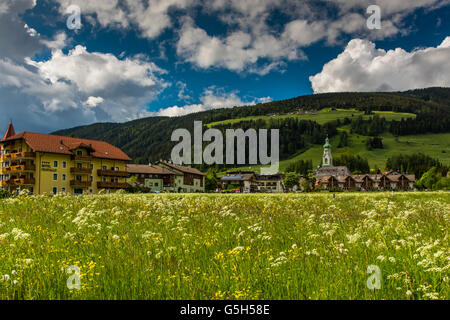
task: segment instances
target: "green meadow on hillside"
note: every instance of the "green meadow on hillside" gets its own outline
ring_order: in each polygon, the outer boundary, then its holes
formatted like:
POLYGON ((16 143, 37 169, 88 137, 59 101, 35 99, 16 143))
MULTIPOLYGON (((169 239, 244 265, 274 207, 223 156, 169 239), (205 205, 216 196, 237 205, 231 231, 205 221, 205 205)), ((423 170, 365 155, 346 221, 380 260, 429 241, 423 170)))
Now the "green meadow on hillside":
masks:
MULTIPOLYGON (((368 159, 371 168, 379 168, 384 170, 387 158, 395 155, 402 154, 424 153, 430 157, 439 159, 444 165, 450 165, 450 133, 432 134, 411 135, 396 137, 387 132, 379 136, 383 138, 384 149, 379 149, 367 150, 365 143, 369 137, 356 134, 351 134, 349 126, 339 127, 338 131, 347 131, 349 135, 349 146, 341 148, 337 148, 340 137, 336 136, 330 139, 333 147, 332 151, 334 157, 345 154, 358 155, 368 159)), ((362 112, 355 110, 336 109, 334 112, 329 109, 320 110, 317 115, 283 115, 271 117, 267 116, 236 119, 227 120, 208 124, 209 128, 221 124, 228 124, 246 120, 265 119, 267 120, 272 119, 294 117, 304 120, 312 120, 322 124, 335 120, 347 118, 353 119, 361 115, 366 119, 372 116, 366 115, 362 112)), ((322 145, 314 145, 305 150, 299 150, 298 154, 288 159, 280 161, 280 172, 283 172, 292 163, 299 160, 313 160, 314 167, 321 164, 323 149, 322 145)), ((388 120, 386 121, 399 120, 414 117, 416 115, 408 113, 380 112, 377 111, 373 113, 388 120)), ((238 167, 239 170, 259 171, 260 165, 238 167)))
MULTIPOLYGON (((381 135, 383 138, 384 149, 367 150, 365 144, 368 137, 354 134, 350 135, 350 146, 343 148, 337 148, 339 138, 335 137, 330 140, 333 147, 333 156, 335 157, 344 154, 360 155, 362 157, 368 159, 370 167, 384 169, 386 164, 386 159, 394 155, 403 154, 423 153, 439 160, 445 165, 450 165, 450 133, 418 135, 403 136, 396 138, 388 133, 381 135)), ((314 146, 290 159, 286 160, 280 161, 280 172, 282 172, 293 162, 300 160, 313 160, 314 167, 320 165, 323 153, 323 147, 319 144, 314 146)), ((239 170, 245 170, 258 171, 261 167, 260 165, 240 167, 239 170)))
MULTIPOLYGON (((317 114, 287 114, 276 116, 256 116, 232 119, 217 122, 213 122, 206 125, 210 128, 219 125, 225 125, 243 121, 258 120, 264 120, 268 121, 274 119, 296 118, 302 120, 308 120, 315 121, 320 124, 324 124, 333 120, 349 118, 355 118, 361 115, 365 119, 374 116, 372 115, 364 115, 364 112, 353 109, 340 109, 332 110, 328 108, 320 110, 317 114)), ((416 115, 409 113, 400 113, 385 111, 375 111, 374 114, 387 119, 387 121, 398 120, 417 117, 416 115)))

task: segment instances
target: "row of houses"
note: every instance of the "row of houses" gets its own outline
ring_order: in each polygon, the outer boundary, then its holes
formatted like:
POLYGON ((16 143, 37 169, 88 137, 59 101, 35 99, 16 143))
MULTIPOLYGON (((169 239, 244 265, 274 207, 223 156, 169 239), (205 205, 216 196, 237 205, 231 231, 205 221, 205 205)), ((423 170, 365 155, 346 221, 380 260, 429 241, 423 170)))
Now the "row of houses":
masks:
POLYGON ((11 192, 26 190, 33 194, 55 194, 59 193, 80 194, 95 194, 103 190, 109 193, 128 188, 128 180, 133 177, 152 190, 156 191, 177 192, 205 192, 205 175, 194 168, 179 166, 163 161, 154 165, 130 165, 132 159, 121 150, 113 145, 100 141, 28 132, 16 134, 12 122, 8 127, 0 143, 1 149, 0 187, 11 192))
POLYGON ((241 171, 237 172, 227 172, 227 174, 220 179, 220 189, 233 191, 244 193, 262 192, 266 192, 277 193, 284 192, 285 188, 283 181, 285 177, 281 174, 269 175, 264 175, 258 174, 254 172, 248 171, 241 171))
POLYGON ((343 166, 333 166, 333 159, 331 149, 331 145, 327 137, 324 148, 322 164, 316 171, 314 175, 316 180, 315 188, 322 188, 326 190, 334 190, 338 189, 343 191, 366 190, 414 190, 415 175, 398 173, 398 172, 391 171, 380 174, 363 174, 353 175, 347 167, 343 166))
POLYGON ((317 178, 316 183, 316 188, 322 188, 326 190, 332 190, 339 189, 344 191, 367 190, 414 190, 415 175, 402 174, 395 172, 387 172, 382 174, 351 175, 345 176, 322 176, 317 178))

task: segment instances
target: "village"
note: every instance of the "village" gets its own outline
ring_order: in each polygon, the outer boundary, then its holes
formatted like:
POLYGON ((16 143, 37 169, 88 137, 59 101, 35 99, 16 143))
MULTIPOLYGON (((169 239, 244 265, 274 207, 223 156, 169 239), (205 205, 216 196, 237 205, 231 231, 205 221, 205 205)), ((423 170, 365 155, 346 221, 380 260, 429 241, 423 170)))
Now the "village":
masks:
MULTIPOLYGON (((214 192, 206 189, 206 173, 192 167, 161 160, 153 164, 131 164, 132 160, 122 150, 105 142, 28 132, 16 134, 12 122, 7 129, 1 141, 1 171, 0 182, 3 189, 11 193, 27 190, 31 194, 52 194, 65 193, 77 195, 115 192, 119 190, 130 190, 134 192, 173 193, 195 193, 214 192)), ((324 147, 322 163, 314 173, 314 180, 302 176, 294 188, 287 188, 285 184, 285 175, 281 173, 269 174, 261 174, 250 171, 229 171, 219 178, 215 192, 236 193, 277 193, 306 191, 300 186, 308 185, 308 190, 325 191, 345 191, 414 190, 415 175, 392 171, 376 174, 352 174, 346 166, 333 166, 333 158, 328 137, 324 147)))

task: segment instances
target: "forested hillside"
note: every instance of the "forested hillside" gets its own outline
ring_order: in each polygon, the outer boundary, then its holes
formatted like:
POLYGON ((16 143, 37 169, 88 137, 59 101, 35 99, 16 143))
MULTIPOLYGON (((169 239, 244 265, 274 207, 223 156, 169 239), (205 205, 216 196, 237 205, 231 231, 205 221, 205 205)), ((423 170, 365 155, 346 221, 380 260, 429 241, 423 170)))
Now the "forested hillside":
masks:
POLYGON ((192 129, 194 120, 203 121, 204 125, 230 119, 236 120, 232 123, 214 126, 222 130, 229 128, 256 128, 280 128, 280 148, 282 159, 287 159, 314 145, 321 144, 326 134, 332 137, 338 133, 338 128, 346 126, 351 128, 350 134, 359 134, 365 136, 377 136, 384 132, 399 136, 414 134, 441 133, 450 132, 450 88, 431 88, 405 92, 387 93, 335 93, 310 95, 252 106, 213 110, 175 118, 159 117, 152 117, 124 123, 101 123, 54 132, 60 135, 72 135, 77 137, 104 140, 121 148, 137 163, 146 163, 169 158, 174 143, 169 142, 172 132, 178 128, 192 129), (353 117, 353 113, 343 119, 336 119, 320 124, 310 118, 304 120, 301 115, 290 116, 300 110, 319 111, 326 109, 334 110, 345 109, 360 115, 353 117), (414 114, 418 116, 388 120, 383 114, 379 115, 377 111, 414 114), (245 118, 269 115, 270 119, 266 120, 245 118))

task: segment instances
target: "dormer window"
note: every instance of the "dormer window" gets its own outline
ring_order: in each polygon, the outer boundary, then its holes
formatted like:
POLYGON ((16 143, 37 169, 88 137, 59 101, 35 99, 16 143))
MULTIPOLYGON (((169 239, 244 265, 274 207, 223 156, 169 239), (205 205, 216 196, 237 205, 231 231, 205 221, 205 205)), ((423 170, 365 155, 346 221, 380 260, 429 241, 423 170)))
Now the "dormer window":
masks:
POLYGON ((76 152, 77 156, 83 156, 83 152, 80 150, 79 150, 76 152))

